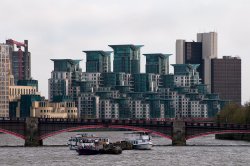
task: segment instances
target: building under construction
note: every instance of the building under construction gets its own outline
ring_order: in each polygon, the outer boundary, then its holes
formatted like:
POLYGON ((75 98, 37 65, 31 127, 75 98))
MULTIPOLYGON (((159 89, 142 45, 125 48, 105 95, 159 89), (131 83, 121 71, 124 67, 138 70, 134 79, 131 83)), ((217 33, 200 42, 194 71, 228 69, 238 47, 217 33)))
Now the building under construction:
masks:
POLYGON ((10 57, 11 65, 11 71, 14 77, 14 81, 16 85, 18 81, 19 80, 27 80, 31 79, 31 55, 29 51, 28 50, 28 40, 24 40, 24 43, 15 41, 16 40, 9 39, 7 41, 6 39, 6 44, 11 46, 12 52, 10 57), (23 46, 23 50, 22 48, 23 46), (17 51, 16 49, 17 47, 17 51))

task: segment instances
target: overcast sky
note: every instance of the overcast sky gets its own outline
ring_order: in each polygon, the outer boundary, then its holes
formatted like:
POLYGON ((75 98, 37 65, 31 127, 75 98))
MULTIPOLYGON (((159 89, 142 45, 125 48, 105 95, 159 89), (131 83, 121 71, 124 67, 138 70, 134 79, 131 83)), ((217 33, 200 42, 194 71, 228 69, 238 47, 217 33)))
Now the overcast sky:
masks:
MULTIPOLYGON (((43 95, 47 97, 48 93, 48 80, 53 69, 53 63, 49 59, 58 58, 63 58, 84 59, 80 66, 85 69, 85 56, 81 50, 113 50, 107 45, 112 44, 142 44, 141 53, 172 53, 170 60, 171 65, 175 63, 175 39, 196 40, 196 33, 215 31, 218 33, 218 56, 228 55, 239 56, 242 60, 242 102, 250 101, 250 44, 249 40, 250 36, 250 0, 38 0, 1 0, 0 7, 0 42, 3 43, 7 39, 11 38, 18 41, 29 40, 29 47, 32 57, 32 77, 39 80, 39 89, 43 95)), ((145 58, 142 56, 141 72, 145 72, 145 58)))

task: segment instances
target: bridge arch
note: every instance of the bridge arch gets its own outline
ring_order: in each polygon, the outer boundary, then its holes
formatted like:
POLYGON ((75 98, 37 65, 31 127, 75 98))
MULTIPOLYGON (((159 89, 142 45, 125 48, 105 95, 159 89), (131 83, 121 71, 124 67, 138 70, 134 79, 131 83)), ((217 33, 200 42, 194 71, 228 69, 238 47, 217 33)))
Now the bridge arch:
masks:
POLYGON ((199 137, 201 137, 214 134, 224 134, 233 133, 231 134, 236 133, 250 133, 250 131, 242 130, 223 130, 221 131, 206 132, 193 135, 187 136, 186 139, 187 140, 199 137))
POLYGON ((82 126, 72 127, 56 131, 40 136, 40 140, 46 139, 46 138, 57 135, 61 133, 73 131, 77 130, 86 129, 92 129, 103 128, 120 129, 127 129, 135 131, 142 131, 149 132, 158 136, 173 140, 172 139, 172 137, 160 132, 159 132, 144 128, 132 126, 122 125, 111 125, 107 126, 101 125, 86 125, 82 126))
POLYGON ((25 139, 25 136, 11 131, 0 128, 0 132, 7 134, 9 134, 22 139, 25 139))

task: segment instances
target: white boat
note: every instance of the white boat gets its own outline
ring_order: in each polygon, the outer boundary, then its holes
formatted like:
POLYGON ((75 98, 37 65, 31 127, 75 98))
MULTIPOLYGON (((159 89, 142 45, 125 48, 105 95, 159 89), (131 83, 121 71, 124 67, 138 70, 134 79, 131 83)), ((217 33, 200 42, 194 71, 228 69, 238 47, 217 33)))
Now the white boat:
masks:
POLYGON ((76 136, 70 138, 68 141, 67 145, 68 145, 70 150, 76 150, 78 145, 79 145, 80 141, 82 138, 87 136, 87 134, 85 133, 81 134, 77 134, 76 136))
POLYGON ((134 149, 145 150, 150 150, 152 148, 153 144, 151 140, 151 137, 149 133, 147 132, 135 132, 131 133, 125 133, 126 137, 125 136, 125 141, 126 141, 132 144, 134 149))
POLYGON ((80 147, 79 146, 85 145, 83 144, 84 142, 84 140, 95 140, 96 143, 96 141, 101 142, 105 142, 105 144, 109 144, 109 139, 107 138, 103 138, 97 137, 92 134, 82 133, 84 134, 77 134, 76 136, 72 137, 69 139, 67 144, 68 144, 70 150, 76 150, 80 147))

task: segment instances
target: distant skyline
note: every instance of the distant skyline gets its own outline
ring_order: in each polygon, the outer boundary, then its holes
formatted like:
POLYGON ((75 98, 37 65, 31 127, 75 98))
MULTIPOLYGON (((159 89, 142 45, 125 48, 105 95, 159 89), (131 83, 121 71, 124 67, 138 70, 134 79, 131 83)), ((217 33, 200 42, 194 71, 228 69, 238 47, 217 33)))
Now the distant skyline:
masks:
MULTIPOLYGON (((198 0, 128 0, 124 1, 118 0, 55 0, 51 1, 47 0, 40 1, 28 0, 2 0, 0 7, 0 17, 1 21, 0 34, 0 43, 4 43, 6 39, 11 38, 18 41, 29 40, 29 49, 31 53, 31 76, 39 81, 39 90, 43 96, 48 97, 48 80, 53 69, 53 62, 49 59, 59 59, 63 58, 72 59, 83 59, 81 66, 85 72, 85 65, 86 57, 82 50, 96 50, 113 51, 108 45, 115 44, 138 44, 145 45, 141 49, 141 72, 145 72, 145 58, 142 54, 147 53, 157 53, 174 54, 170 56, 170 64, 175 64, 175 43, 176 39, 184 39, 188 41, 196 40, 196 34, 200 32, 207 32, 216 31, 218 34, 218 57, 220 58, 225 55, 238 56, 242 59, 242 103, 250 101, 250 81, 249 77, 250 51, 250 22, 249 18, 250 12, 250 1, 246 0, 240 0, 236 1, 228 0, 208 0, 204 1, 198 0)), ((169 71, 173 71, 172 66, 169 71)))

